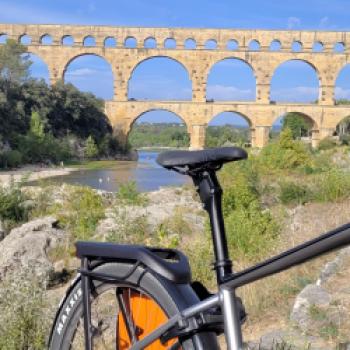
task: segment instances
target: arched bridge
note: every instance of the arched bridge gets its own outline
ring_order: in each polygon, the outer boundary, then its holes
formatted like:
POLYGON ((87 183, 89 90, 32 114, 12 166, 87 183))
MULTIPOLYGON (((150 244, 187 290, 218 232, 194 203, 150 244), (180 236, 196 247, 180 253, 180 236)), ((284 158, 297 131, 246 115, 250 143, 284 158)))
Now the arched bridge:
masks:
POLYGON ((269 131, 276 119, 287 112, 299 112, 313 121, 312 142, 314 146, 323 138, 333 134, 337 124, 344 118, 350 115, 350 107, 336 105, 334 97, 335 82, 339 73, 346 64, 350 63, 350 33, 341 32, 244 30, 218 29, 144 28, 113 27, 108 26, 36 25, 0 24, 0 35, 19 41, 25 36, 29 37, 28 47, 30 52, 39 56, 48 66, 51 84, 63 78, 67 66, 75 57, 91 54, 105 58, 111 65, 114 77, 114 99, 106 102, 106 111, 114 128, 119 130, 126 138, 135 119, 147 111, 161 109, 173 112, 182 118, 186 124, 190 135, 192 148, 203 148, 205 140, 205 130, 212 117, 224 111, 235 112, 243 116, 250 124, 253 146, 262 148, 268 141, 269 131), (174 59, 183 65, 187 71, 192 82, 192 101, 142 101, 128 100, 128 83, 135 68, 142 62, 150 58, 159 56, 174 59), (228 101, 222 102, 205 100, 208 74, 214 64, 226 58, 235 58, 244 61, 250 65, 256 78, 256 100, 251 102, 228 101), (315 70, 319 79, 319 99, 313 104, 296 104, 276 103, 270 100, 270 86, 272 77, 276 69, 283 63, 290 60, 299 60, 309 63, 315 70), (145 48, 145 42, 150 40, 154 43, 152 48, 145 48), (295 43, 301 48, 297 53, 292 48, 295 43), (315 44, 322 48, 317 52, 312 51, 315 44), (272 43, 278 46, 277 50, 271 50, 272 43), (336 45, 342 50, 333 51, 336 45), (66 46, 67 39, 72 44, 66 46), (106 42, 114 42, 107 46, 106 42))

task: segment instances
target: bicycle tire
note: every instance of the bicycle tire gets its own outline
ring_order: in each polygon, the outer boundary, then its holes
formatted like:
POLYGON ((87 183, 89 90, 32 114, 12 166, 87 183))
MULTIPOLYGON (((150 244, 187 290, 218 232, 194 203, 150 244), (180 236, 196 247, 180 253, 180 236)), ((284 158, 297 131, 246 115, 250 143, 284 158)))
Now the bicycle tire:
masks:
MULTIPOLYGON (((101 302, 101 308, 107 307, 111 312, 110 319, 106 318, 107 330, 114 332, 115 340, 111 339, 107 339, 110 333, 105 333, 106 338, 102 339, 100 329, 96 333, 95 342, 99 341, 103 344, 109 343, 111 346, 95 347, 93 349, 114 349, 123 350, 128 348, 128 346, 123 347, 118 339, 118 330, 120 319, 120 310, 115 311, 112 306, 114 294, 114 303, 118 303, 115 293, 118 288, 125 290, 129 289, 140 293, 156 303, 168 318, 189 306, 199 301, 197 296, 191 287, 187 284, 176 284, 160 276, 141 266, 140 266, 120 284, 99 281, 93 280, 92 307, 97 309, 92 312, 93 324, 97 325, 94 315, 103 312, 98 309, 101 302), (103 303, 102 296, 107 298, 103 303), (108 328, 108 322, 110 323, 111 329, 108 328)), ((79 280, 64 301, 54 324, 49 346, 49 350, 67 350, 84 349, 83 340, 83 325, 82 318, 83 312, 81 286, 81 282, 79 280)), ((179 349, 188 350, 220 349, 218 345, 215 333, 199 333, 186 340, 179 340, 180 345, 179 349)), ((134 266, 130 263, 122 262, 104 263, 95 268, 94 272, 112 275, 117 279, 128 274, 134 266)), ((169 347, 161 347, 159 340, 145 349, 147 350, 166 349, 169 347), (158 347, 154 345, 158 343, 158 347)), ((98 322, 98 327, 102 327, 103 323, 98 322)), ((172 345, 174 341, 168 343, 172 345)))

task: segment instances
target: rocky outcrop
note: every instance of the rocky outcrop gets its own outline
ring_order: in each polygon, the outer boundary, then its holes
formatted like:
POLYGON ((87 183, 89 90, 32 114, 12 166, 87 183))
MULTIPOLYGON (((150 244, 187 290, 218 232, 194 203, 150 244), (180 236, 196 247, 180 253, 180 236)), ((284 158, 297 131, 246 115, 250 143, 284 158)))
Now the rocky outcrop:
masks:
POLYGON ((57 226, 57 220, 52 217, 45 217, 26 223, 19 227, 12 230, 0 243, 0 281, 4 279, 9 273, 14 274, 29 267, 34 271, 37 276, 47 277, 53 272, 53 266, 49 259, 48 255, 49 251, 57 246, 64 236, 64 231, 57 226))

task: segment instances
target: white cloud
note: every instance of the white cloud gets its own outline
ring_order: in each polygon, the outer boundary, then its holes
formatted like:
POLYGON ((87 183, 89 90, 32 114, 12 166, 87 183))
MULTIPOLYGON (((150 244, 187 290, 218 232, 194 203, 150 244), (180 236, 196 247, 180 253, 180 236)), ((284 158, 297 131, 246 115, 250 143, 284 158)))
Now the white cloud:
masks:
POLYGON ((340 87, 335 87, 335 98, 338 99, 350 99, 350 89, 344 89, 340 87))
POLYGON ((80 68, 78 69, 77 69, 67 72, 66 75, 73 76, 85 76, 92 75, 98 73, 98 71, 93 69, 87 68, 80 68))
POLYGON ((330 17, 326 16, 322 18, 321 19, 319 25, 320 28, 324 28, 329 27, 330 23, 329 18, 330 17))
POLYGON ((232 86, 225 86, 217 84, 215 85, 208 85, 207 88, 207 94, 208 98, 212 98, 215 100, 249 100, 254 99, 255 95, 253 90, 249 89, 240 89, 236 87, 232 86))
POLYGON ((299 86, 294 88, 284 88, 273 90, 271 92, 271 100, 289 102, 314 102, 318 97, 319 91, 318 87, 299 86))
POLYGON ((287 27, 288 29, 292 29, 297 28, 301 26, 301 19, 297 17, 289 17, 287 23, 287 27))

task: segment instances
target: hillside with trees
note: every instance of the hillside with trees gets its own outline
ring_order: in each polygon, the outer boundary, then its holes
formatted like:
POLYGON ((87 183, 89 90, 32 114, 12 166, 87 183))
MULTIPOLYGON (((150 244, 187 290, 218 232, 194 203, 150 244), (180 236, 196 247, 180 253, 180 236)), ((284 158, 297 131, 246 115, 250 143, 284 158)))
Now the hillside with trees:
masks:
POLYGON ((111 157, 123 151, 112 134, 112 130, 107 117, 103 111, 103 100, 96 98, 93 94, 81 92, 71 84, 66 84, 62 81, 52 86, 48 86, 44 81, 30 78, 29 70, 32 63, 29 59, 26 47, 9 39, 6 44, 0 47, 0 168, 9 168, 28 163, 41 163, 50 164, 72 159, 111 157))

